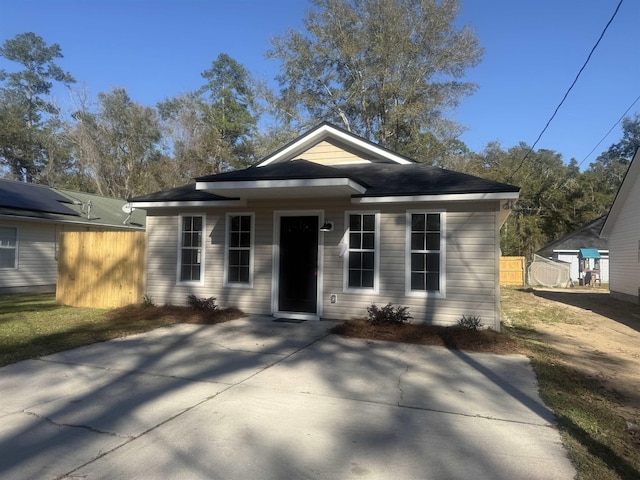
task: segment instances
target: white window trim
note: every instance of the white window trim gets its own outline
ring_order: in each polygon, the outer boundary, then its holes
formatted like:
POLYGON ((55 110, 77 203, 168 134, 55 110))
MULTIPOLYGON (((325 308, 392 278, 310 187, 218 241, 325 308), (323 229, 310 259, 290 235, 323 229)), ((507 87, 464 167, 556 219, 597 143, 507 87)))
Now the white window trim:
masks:
POLYGON ((15 247, 4 247, 0 246, 0 248, 9 250, 10 249, 14 250, 15 254, 14 259, 14 267, 4 267, 0 268, 0 270, 17 270, 19 263, 19 228, 14 226, 8 225, 0 225, 1 227, 6 228, 15 229, 15 247))
POLYGON ((352 210, 350 211, 345 211, 344 223, 345 229, 345 233, 344 240, 346 247, 344 251, 343 264, 343 293, 359 293, 378 294, 380 281, 380 211, 368 211, 352 210), (374 215, 375 219, 374 246, 374 284, 373 288, 350 287, 349 282, 350 228, 350 215, 357 215, 374 215))
POLYGON ((405 239, 406 243, 405 258, 405 295, 413 297, 434 298, 446 298, 446 210, 415 209, 406 211, 405 222, 405 239), (417 291, 411 289, 411 228, 412 222, 410 217, 414 214, 440 214, 440 263, 439 261, 440 274, 439 291, 417 291))
POLYGON ((195 285, 202 286, 205 282, 205 267, 206 225, 206 213, 184 213, 178 215, 178 230, 177 253, 176 285, 195 285), (202 217, 202 233, 201 237, 202 241, 201 246, 201 273, 199 281, 181 281, 182 253, 182 248, 183 218, 185 217, 202 217))
POLYGON ((255 225, 255 212, 226 212, 225 231, 224 269, 224 286, 235 288, 253 288, 254 269, 255 225), (250 221, 251 237, 249 251, 249 281, 245 283, 243 282, 230 282, 228 279, 229 255, 229 235, 231 228, 231 218, 235 216, 250 216, 250 221))

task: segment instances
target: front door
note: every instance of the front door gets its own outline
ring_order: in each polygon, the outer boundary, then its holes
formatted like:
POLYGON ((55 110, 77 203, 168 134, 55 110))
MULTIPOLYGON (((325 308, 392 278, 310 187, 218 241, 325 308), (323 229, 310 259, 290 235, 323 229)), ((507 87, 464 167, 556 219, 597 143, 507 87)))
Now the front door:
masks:
POLYGON ((319 220, 318 216, 281 216, 280 221, 279 276, 278 307, 280 312, 289 312, 311 314, 317 314, 318 260, 318 246, 319 220))

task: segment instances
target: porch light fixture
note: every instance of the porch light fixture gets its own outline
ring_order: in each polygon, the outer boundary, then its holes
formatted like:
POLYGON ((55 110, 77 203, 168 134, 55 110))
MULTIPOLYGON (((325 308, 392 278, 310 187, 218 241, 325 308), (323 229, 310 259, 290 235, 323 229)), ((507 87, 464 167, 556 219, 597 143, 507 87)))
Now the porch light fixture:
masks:
POLYGON ((323 232, 328 232, 333 230, 333 222, 326 221, 320 228, 320 231, 323 232))

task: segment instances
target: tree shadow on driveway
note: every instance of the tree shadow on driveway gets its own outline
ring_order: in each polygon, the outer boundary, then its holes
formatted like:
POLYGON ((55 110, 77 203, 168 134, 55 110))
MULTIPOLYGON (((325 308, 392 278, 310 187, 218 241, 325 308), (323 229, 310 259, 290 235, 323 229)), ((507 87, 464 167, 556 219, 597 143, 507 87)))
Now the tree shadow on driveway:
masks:
POLYGON ((534 396, 510 385, 517 380, 486 365, 491 356, 462 359, 466 371, 454 378, 446 363, 461 360, 446 349, 438 349, 448 360, 430 356, 433 348, 331 337, 323 324, 277 324, 263 320, 240 320, 212 326, 177 325, 16 364, 0 369, 0 386, 7 401, 0 409, 0 475, 4 478, 56 478, 88 474, 91 478, 134 477, 174 478, 189 475, 199 478, 344 478, 367 473, 372 478, 404 477, 439 478, 515 478, 529 467, 505 454, 529 454, 532 440, 539 448, 540 464, 563 455, 561 447, 552 439, 558 433, 543 422, 519 423, 509 418, 500 419, 474 408, 474 392, 489 390, 496 405, 507 415, 510 408, 543 409, 534 396), (443 412, 456 395, 466 411, 443 412), (437 410, 434 398, 444 407, 437 410))

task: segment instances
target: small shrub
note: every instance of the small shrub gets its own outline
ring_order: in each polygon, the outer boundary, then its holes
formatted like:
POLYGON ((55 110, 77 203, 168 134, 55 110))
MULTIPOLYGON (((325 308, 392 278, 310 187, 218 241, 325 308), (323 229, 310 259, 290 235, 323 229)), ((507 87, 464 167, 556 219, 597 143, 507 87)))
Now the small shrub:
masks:
POLYGON ((399 325, 409 321, 412 317, 409 315, 407 306, 394 308, 391 302, 379 309, 376 304, 373 304, 367 308, 368 314, 368 323, 372 325, 399 325))
POLYGON ((468 316, 463 315, 461 319, 458 320, 458 327, 471 331, 478 331, 483 325, 480 317, 476 316, 472 316, 466 317, 468 316))
POLYGON ((218 307, 215 303, 216 297, 202 298, 198 298, 196 295, 192 294, 187 297, 188 306, 189 305, 195 310, 208 311, 214 310, 218 307))
POLYGON ((145 294, 143 296, 141 304, 143 308, 155 307, 155 304, 153 300, 149 295, 145 294))

